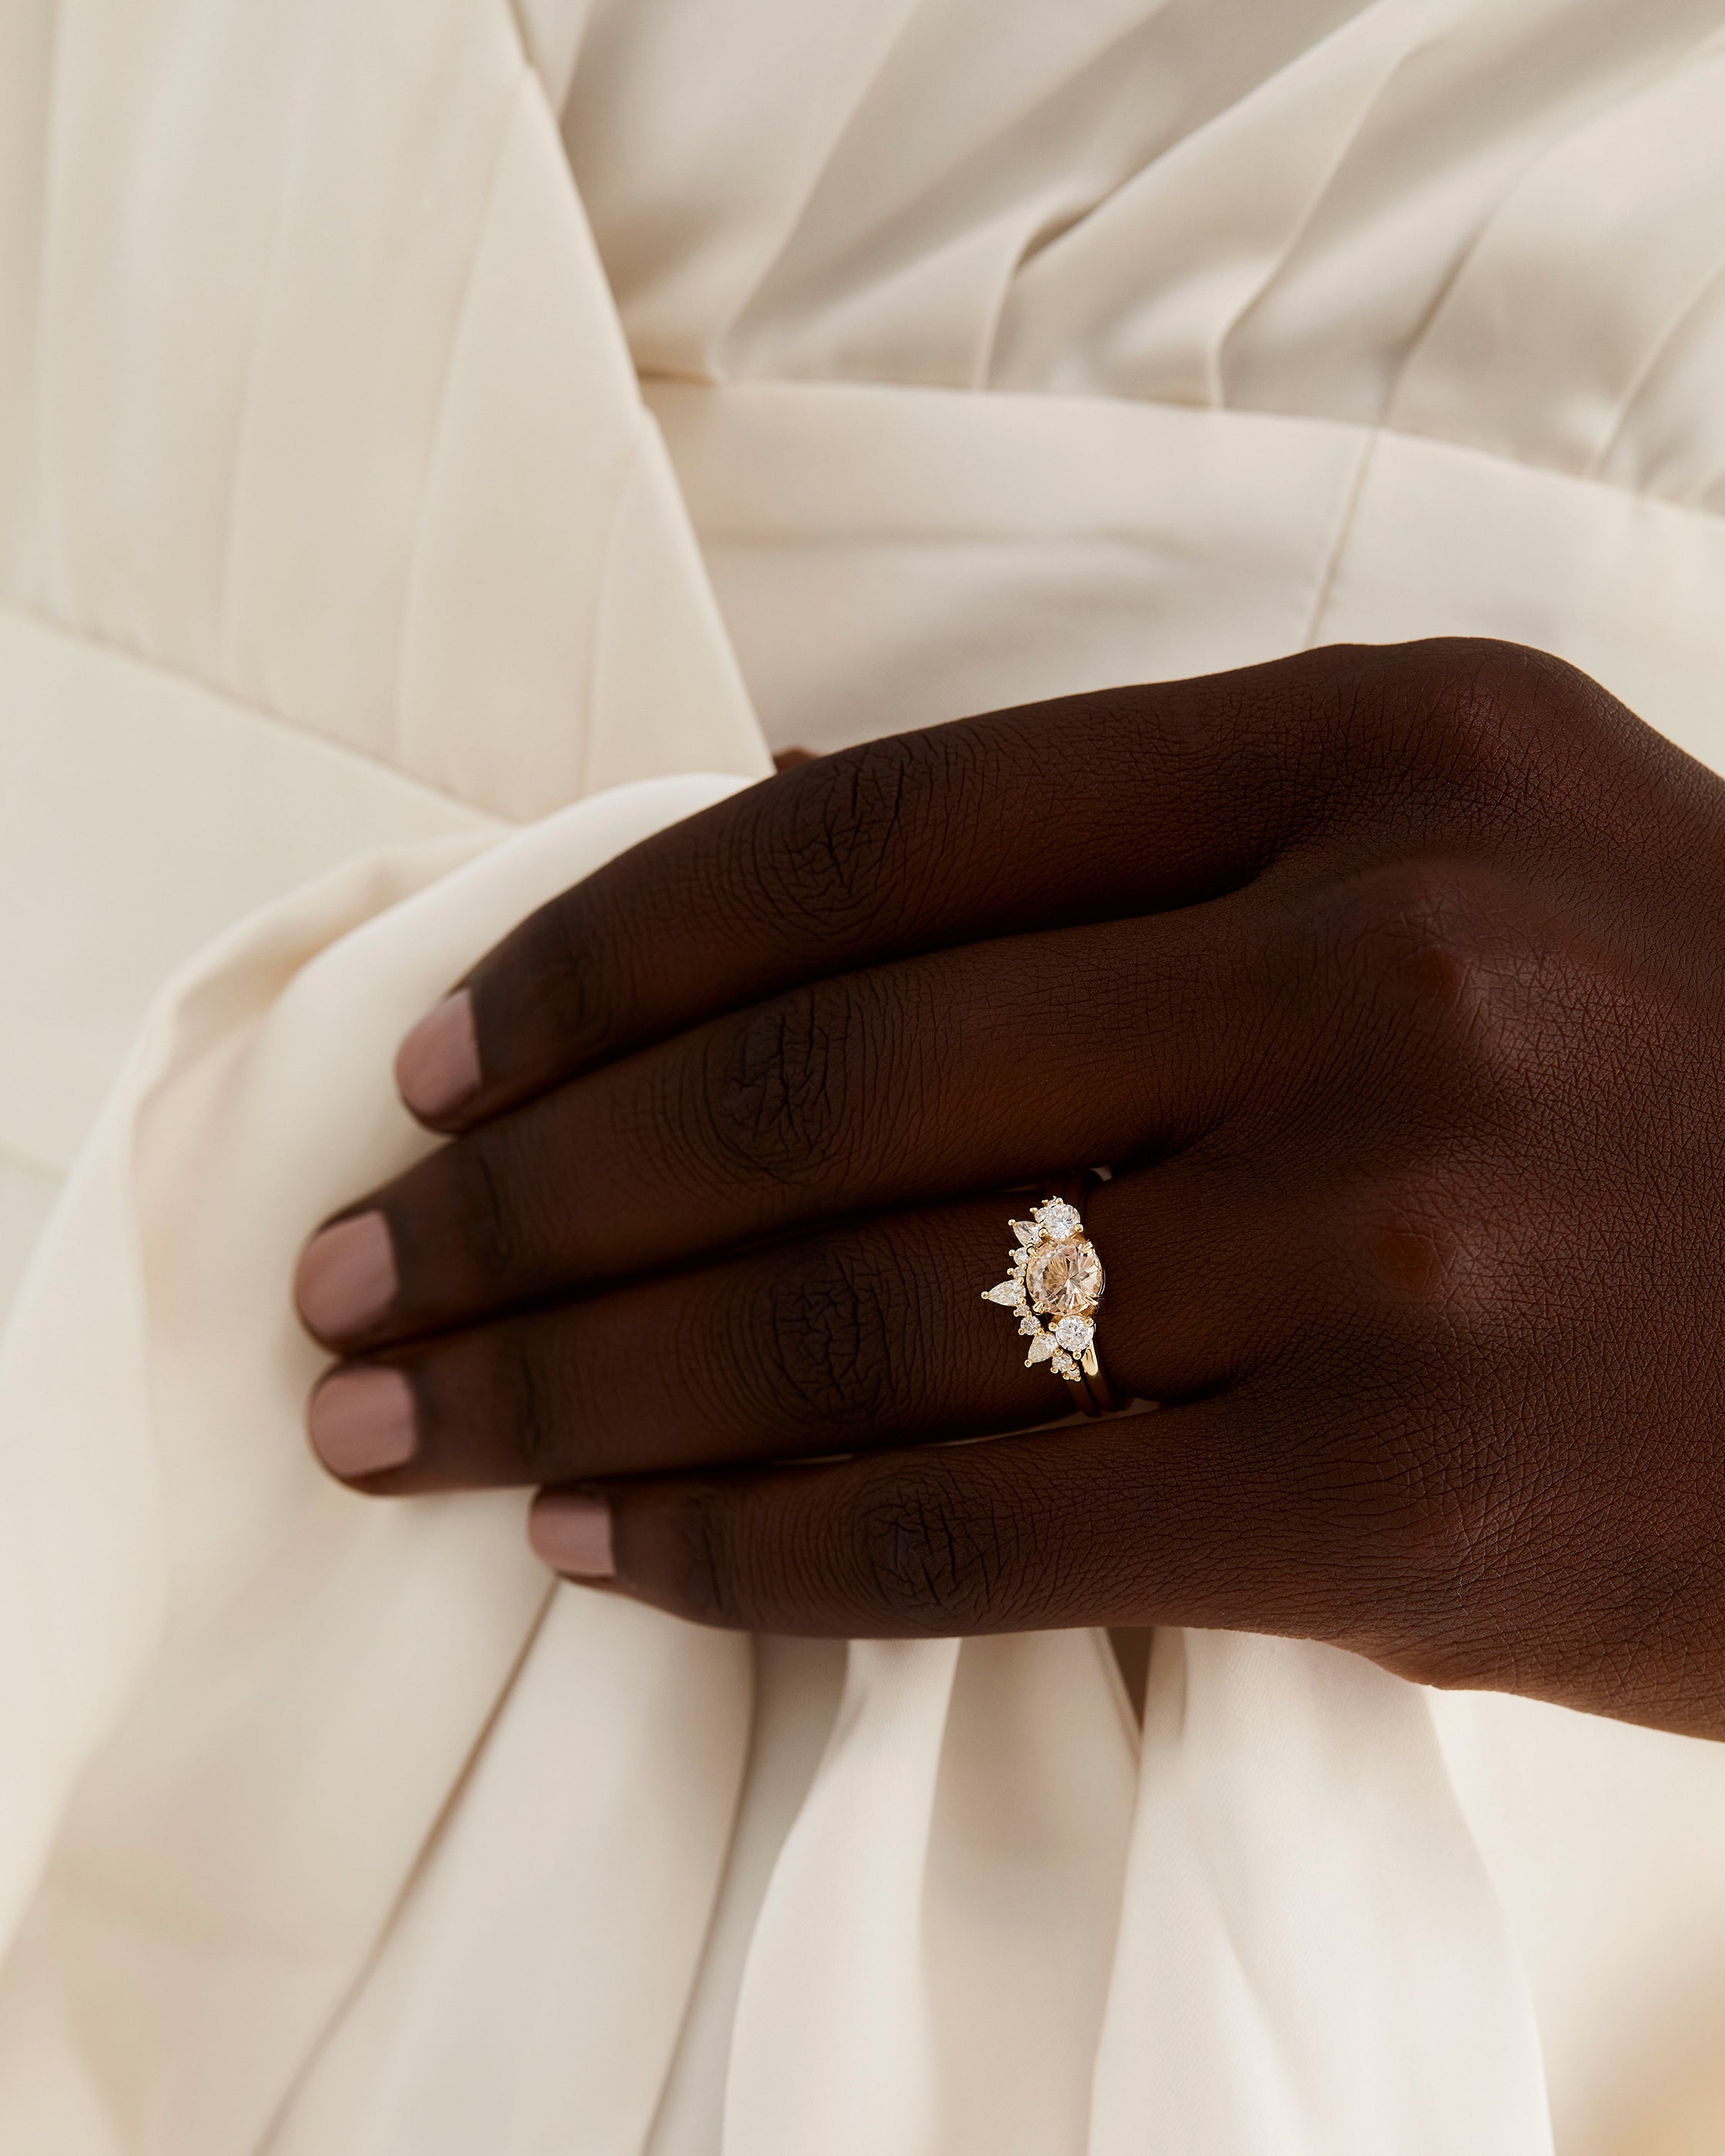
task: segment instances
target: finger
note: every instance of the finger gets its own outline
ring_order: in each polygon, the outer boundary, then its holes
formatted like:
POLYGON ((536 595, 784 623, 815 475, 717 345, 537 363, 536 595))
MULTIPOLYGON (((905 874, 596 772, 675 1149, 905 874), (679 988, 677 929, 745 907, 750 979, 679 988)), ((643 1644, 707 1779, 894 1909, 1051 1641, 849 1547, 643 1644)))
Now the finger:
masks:
POLYGON ((1373 654, 1312 654, 1199 680, 1080 696, 870 743, 793 768, 645 841, 534 914, 497 947, 404 1043, 398 1075, 407 1104, 437 1128, 462 1128, 598 1063, 800 982, 915 951, 1070 921, 1144 911, 1238 887, 1276 855, 1313 814, 1313 778, 1337 762, 1325 744, 1341 718, 1358 710, 1373 654))
POLYGON ((1336 1509, 1310 1471, 1307 1430, 1231 1395, 1180 1408, 978 1445, 900 1451, 824 1466, 656 1479, 541 1494, 529 1529, 538 1554, 564 1575, 608 1585, 690 1620, 744 1630, 836 1637, 924 1637, 1082 1626, 1168 1625, 1335 1635, 1353 1604, 1363 1606, 1369 1566, 1350 1584, 1340 1554, 1336 1509))
MULTIPOLYGON (((1073 1411, 1076 1395, 1045 1366, 1026 1367, 1027 1345, 1011 1313, 983 1297, 1006 1270, 1009 1202, 996 1198, 880 1219, 576 1303, 422 1341, 338 1367, 313 1397, 312 1443, 331 1470, 379 1493, 541 1482, 771 1459, 802 1458, 1026 1428, 1073 1411)), ((1115 1387, 1146 1398, 1177 1397, 1229 1380, 1295 1336, 1326 1260, 1305 1221, 1274 1216, 1255 1177, 1183 1163, 1116 1179, 1086 1201, 1086 1222, 1110 1271, 1096 1337, 1115 1387)))
POLYGON ((1144 912, 1239 888, 1301 840, 1354 829, 1443 845, 1509 823, 1526 839, 1574 829, 1579 749, 1644 736, 1641 725, 1562 662, 1488 639, 1438 639, 1400 646, 1329 648, 1213 677, 1094 692, 869 743, 792 769, 646 841, 537 911, 495 949, 404 1043, 398 1072, 407 1104, 436 1128, 462 1128, 594 1065, 798 983, 901 954, 1067 922, 1144 912))
POLYGON ((973 947, 810 983, 586 1076, 471 1132, 359 1204, 310 1246, 300 1268, 300 1306, 312 1330, 331 1345, 377 1344, 666 1265, 821 1218, 928 1201, 957 1191, 1016 1188, 1085 1161, 1132 1162, 1193 1141, 1304 1050, 1321 968, 1296 961, 1288 940, 1309 932, 1237 900, 1149 918, 973 947), (1076 983, 1084 993, 1082 1023, 1071 1017, 1076 983))

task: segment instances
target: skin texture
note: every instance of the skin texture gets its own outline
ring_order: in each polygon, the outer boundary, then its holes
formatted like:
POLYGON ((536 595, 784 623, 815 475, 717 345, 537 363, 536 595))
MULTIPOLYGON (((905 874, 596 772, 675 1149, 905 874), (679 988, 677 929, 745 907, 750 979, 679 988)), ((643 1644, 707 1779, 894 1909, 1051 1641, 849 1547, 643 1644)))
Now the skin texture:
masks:
POLYGON ((382 1214, 399 1284, 380 1317, 321 1335, 347 1363, 403 1373, 415 1409, 408 1463, 352 1479, 377 1494, 516 1482, 603 1496, 618 1590, 715 1625, 860 1637, 1172 1623, 1323 1638, 1434 1684, 1502 1688, 1681 1731, 1725 1733, 1725 785, 1558 661, 1499 643, 1332 649, 1219 677, 1080 696, 890 739, 794 767, 637 848, 526 921, 469 977, 480 1089, 441 1120, 449 1146, 342 1217, 382 1214), (1159 1414, 1034 1431, 1071 1400, 980 1292, 1002 1276, 1009 1219, 1085 1163, 1114 1168, 1085 1215, 1110 1274, 1097 1337, 1116 1386, 1159 1414))

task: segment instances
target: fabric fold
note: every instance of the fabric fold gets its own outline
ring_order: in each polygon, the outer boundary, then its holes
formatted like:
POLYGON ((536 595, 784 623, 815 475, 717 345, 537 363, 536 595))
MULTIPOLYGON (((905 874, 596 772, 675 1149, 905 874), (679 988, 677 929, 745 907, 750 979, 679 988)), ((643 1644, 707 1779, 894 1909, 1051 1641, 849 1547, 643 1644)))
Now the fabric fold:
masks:
MULTIPOLYGON (((5 1912, 14 1928, 39 1874, 41 1884, 0 1986, 0 2144, 38 2087, 18 2050, 44 1984, 64 2004, 64 2050, 101 2061, 106 2030, 131 2030, 135 2047, 105 2066, 105 2100, 133 2139, 199 2156, 254 2146, 357 1984, 511 1681, 547 1597, 547 1577, 526 1549, 518 1493, 370 1505, 324 1477, 304 1442, 301 1405, 321 1358, 297 1328, 285 1290, 299 1242, 347 1193, 397 1173, 429 1144, 393 1095, 393 1043, 440 990, 522 914, 645 834, 733 790, 736 780, 691 778, 622 788, 501 842, 450 839, 345 868, 232 932, 163 993, 24 1286, 0 1369, 0 1517, 16 1626, 54 1649, 8 1665, 5 1912)), ((498 1754, 542 1780, 544 1746, 598 1815, 572 1839, 571 1940, 584 1942, 582 2020, 601 2057, 633 2046, 658 2063, 627 2115, 644 2132, 675 2041, 722 1856, 747 1720, 746 1673, 714 1731, 690 1718, 670 1671, 656 1715, 644 1689, 650 1657, 629 1645, 644 1631, 675 1635, 670 1659, 747 1671, 741 1648, 638 1611, 589 1614, 573 1652, 590 1691, 620 1655, 608 1702, 545 1713, 537 1743, 498 1754), (651 1761, 621 1814, 637 1834, 644 1890, 673 1858, 695 1871, 659 1923, 634 1895, 637 1965, 662 2004, 639 2010, 617 1966, 598 1976, 580 1902, 621 1881, 596 1759, 651 1761), (653 1830, 644 1805, 654 1792, 665 1804, 690 1794, 706 1830, 653 1830)), ((529 1656, 557 1652, 573 1614, 545 1629, 529 1656)), ((355 2093, 350 2146, 378 2099, 355 2093)))
POLYGON ((1424 1696, 1354 1656, 1315 1644, 1187 1631, 1157 1635, 1146 1699, 1143 1768, 1116 1972, 1099 2061, 1092 2156, 1548 2156, 1551 2139, 1538 2033, 1522 1963, 1450 1782, 1424 1696))
MULTIPOLYGON (((1688 2156, 1713 2099, 1725 1992, 1725 1886, 1694 1853, 1725 1804, 1725 1751, 1501 1702, 1466 1714, 1322 1646, 1158 1635, 1141 1749, 1100 1635, 758 1647, 550 1583, 525 1549, 519 1492, 367 1504, 320 1475, 300 1424, 319 1358, 293 1324, 286 1283, 305 1230, 424 1147, 389 1087, 396 1035, 519 916, 624 846, 769 770, 762 736, 819 747, 1075 689, 1241 665, 1327 637, 1498 633, 1560 651, 1718 766, 1724 526, 1702 507, 1724 465, 1716 218, 1680 213, 1717 163, 1703 126, 1722 0, 1542 0, 1528 9, 1403 0, 1082 0, 1030 18, 965 0, 726 0, 702 9, 526 0, 536 72, 504 1, 20 0, 0 37, 0 995, 14 1050, 0 1075, 0 1158, 69 1175, 0 1347, 0 2148, 69 2156, 1549 2156, 1547 2068, 1560 2061, 1563 2156, 1688 2156), (1613 168, 1560 262, 1541 235, 1599 145, 1613 168), (1509 336, 1531 249, 1547 338, 1509 336), (1620 1967, 1637 1973, 1641 2041, 1608 2024, 1620 1967), (1553 1890, 1538 1829, 1565 1805, 1566 1871, 1553 1890), (1635 1928, 1598 1884, 1613 1855, 1635 1887, 1635 1928), (649 418, 636 370, 754 377, 651 384, 649 418)), ((44 1192, 0 1186, 15 1228, 44 1192)))

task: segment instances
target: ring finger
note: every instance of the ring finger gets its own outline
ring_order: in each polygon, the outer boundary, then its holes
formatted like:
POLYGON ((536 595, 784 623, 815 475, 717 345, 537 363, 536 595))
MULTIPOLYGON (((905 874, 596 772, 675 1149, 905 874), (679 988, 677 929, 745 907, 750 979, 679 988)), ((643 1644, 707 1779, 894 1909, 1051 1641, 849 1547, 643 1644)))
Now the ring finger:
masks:
MULTIPOLYGON (((1001 1273, 1013 1201, 993 1197, 876 1219, 598 1296, 398 1347, 337 1366, 312 1397, 312 1442, 331 1471, 378 1493, 572 1481, 762 1460, 803 1458, 969 1437, 1046 1423, 1075 1407, 1074 1394, 1045 1367, 1029 1368, 1009 1312, 983 1299, 1001 1273)), ((1086 1202, 1086 1224, 1108 1270, 1096 1338, 1111 1381, 1122 1396, 1168 1400, 1212 1390, 1252 1368, 1293 1337, 1322 1256, 1307 1227, 1276 1215, 1262 1176, 1188 1158, 1115 1179, 1086 1202)))
POLYGON ((590 1075, 459 1138, 358 1206, 308 1247, 299 1278, 301 1312, 316 1334, 336 1348, 370 1348, 670 1265, 825 1217, 927 1203, 957 1191, 1019 1186, 1081 1161, 1138 1158, 1190 1142, 1224 1116, 1271 1065, 1298 1056, 1307 1029, 1288 1006, 1321 1007, 1312 968, 1287 950, 1307 926, 1266 919, 1262 903, 1236 899, 1186 913, 1012 939, 814 983, 590 1075), (1074 983, 1083 984, 1082 1024, 1072 1019, 1074 983))

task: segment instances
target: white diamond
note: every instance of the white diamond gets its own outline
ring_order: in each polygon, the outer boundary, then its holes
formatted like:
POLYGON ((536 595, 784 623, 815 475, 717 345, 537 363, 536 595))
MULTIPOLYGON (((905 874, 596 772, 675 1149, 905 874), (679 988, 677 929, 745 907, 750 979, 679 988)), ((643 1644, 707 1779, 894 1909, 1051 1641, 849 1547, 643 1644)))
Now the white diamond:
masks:
POLYGON ((1039 1331, 1036 1337, 1032 1340, 1026 1359, 1027 1368, 1048 1360, 1056 1353, 1051 1335, 1039 1331))
POLYGON ((1024 1248, 1019 1248, 1009 1254, 1009 1260, 1013 1270, 1021 1272, 1029 1261, 1029 1251, 1024 1248))
POLYGON ((1020 1319, 1019 1328, 1020 1334, 1028 1337, 1040 1333, 1041 1329, 1040 1322, 1035 1317, 1026 1311, 1020 1319))
POLYGON ((985 1292, 982 1299, 1006 1306, 1017 1306, 1022 1301, 1022 1287, 1017 1280, 1009 1280, 999 1284, 985 1292))
POLYGON ((1014 1220, 1009 1224, 1020 1245, 1027 1247, 1033 1245, 1040 1240, 1041 1231, 1038 1224, 1034 1222, 1024 1222, 1014 1220))
POLYGON ((1055 1328, 1055 1334, 1060 1346, 1076 1356, 1081 1356, 1090 1345, 1093 1334, 1093 1324, 1088 1320, 1076 1317, 1068 1317, 1061 1319, 1055 1328))
POLYGON ((1068 1355, 1057 1351, 1053 1357, 1053 1368, 1058 1374, 1069 1379, 1076 1380, 1080 1374, 1078 1367, 1068 1355))
POLYGON ((1040 1217, 1045 1229, 1051 1236, 1060 1240, 1076 1233, 1081 1228, 1081 1216, 1074 1208, 1063 1201, 1055 1200, 1048 1203, 1040 1209, 1040 1217))

